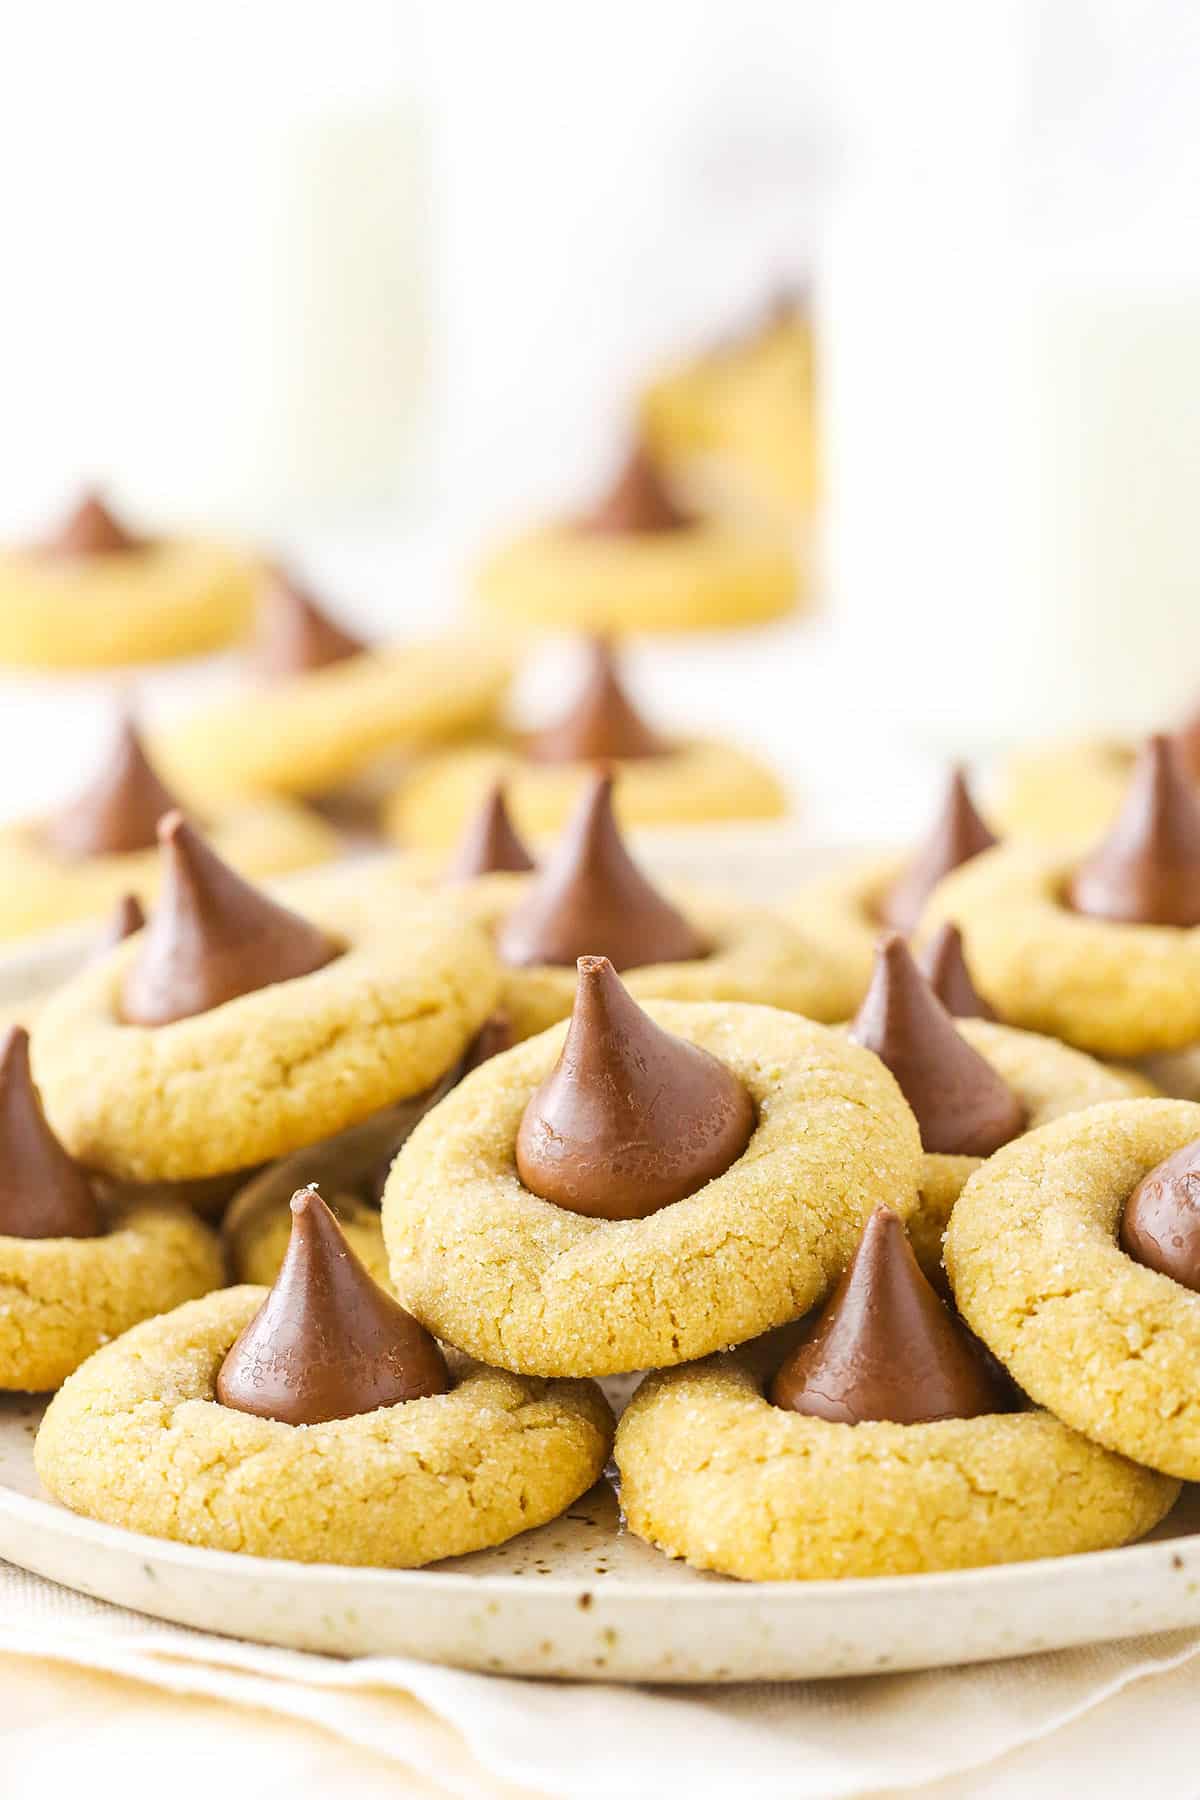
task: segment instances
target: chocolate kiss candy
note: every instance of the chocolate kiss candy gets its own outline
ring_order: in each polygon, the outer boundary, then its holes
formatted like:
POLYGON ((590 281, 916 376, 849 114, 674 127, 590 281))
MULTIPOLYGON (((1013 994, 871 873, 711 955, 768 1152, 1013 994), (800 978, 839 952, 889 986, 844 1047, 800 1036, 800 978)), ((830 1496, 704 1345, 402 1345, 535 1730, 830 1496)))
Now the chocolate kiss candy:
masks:
POLYGON ((591 642, 591 665, 582 691, 566 716, 555 725, 527 739, 525 753, 535 761, 551 763, 649 758, 668 753, 670 746, 657 736, 639 715, 620 684, 611 647, 602 637, 591 642))
POLYGON ((155 845, 159 820, 179 803, 160 780, 148 760, 139 733, 127 717, 119 723, 116 739, 99 774, 73 802, 45 824, 41 834, 46 845, 61 856, 79 859, 138 852, 155 845))
POLYGON ((659 475, 645 445, 639 442, 634 445, 625 465, 607 496, 577 522, 577 528, 584 532, 599 535, 639 534, 669 532, 690 526, 693 520, 675 504, 659 475))
POLYGON ((448 1391, 449 1377, 438 1344, 420 1324, 374 1282, 348 1244, 336 1219, 313 1186, 293 1195, 291 1235, 284 1262, 264 1302, 228 1352, 216 1378, 216 1397, 226 1407, 295 1425, 316 1425, 448 1391))
POLYGON ((1120 1226, 1120 1245, 1132 1259, 1169 1277, 1192 1290, 1200 1291, 1200 1139, 1180 1148, 1144 1176, 1126 1202, 1120 1226))
POLYGON ((95 492, 86 492, 53 536, 45 541, 43 547, 46 552, 57 555, 82 557, 118 553, 141 548, 144 542, 127 531, 95 492))
POLYGON ((951 773, 943 803, 931 833, 898 880, 881 899, 878 910, 883 923, 907 935, 916 927, 931 892, 945 875, 998 842, 973 805, 962 769, 956 767, 951 773))
POLYGON ((576 998, 560 1060, 526 1105, 517 1136, 516 1165, 527 1190, 572 1212, 614 1220, 642 1218, 689 1196, 726 1171, 744 1151, 755 1125, 755 1106, 743 1085, 724 1064, 703 1050, 662 1030, 637 1006, 604 956, 580 957, 576 998))
POLYGON ((28 1030, 18 1026, 8 1032, 0 1052, 0 1235, 28 1238, 95 1237, 104 1229, 94 1193, 89 1180, 53 1134, 31 1074, 28 1030))
POLYGON ((506 805, 502 783, 496 781, 490 787, 480 808, 468 825, 444 878, 449 883, 465 882, 485 874, 496 872, 527 872, 536 867, 513 825, 506 805))
POLYGON ((131 893, 122 896, 110 917, 107 925, 97 942, 95 954, 102 954, 144 928, 146 921, 143 908, 137 896, 131 893))
POLYGON ((708 946, 682 915, 654 889, 632 861, 619 834, 612 812, 612 774, 602 771, 594 777, 532 891, 504 922, 497 941, 500 958, 511 966, 574 964, 581 955, 605 955, 616 969, 697 959, 707 954, 708 946))
POLYGON ((939 927, 919 956, 919 966, 935 995, 951 1016, 995 1020, 996 1014, 977 992, 965 960, 961 932, 957 925, 947 921, 939 927))
POLYGON ((769 1397, 777 1407, 850 1426, 873 1420, 909 1424, 1011 1411, 1013 1397, 991 1371, 980 1350, 933 1290, 916 1261, 901 1220, 886 1207, 878 1207, 867 1221, 852 1260, 805 1341, 786 1360, 774 1378, 769 1397))
POLYGON ((270 575, 258 607, 252 661, 257 671, 267 678, 279 678, 327 666, 364 652, 365 643, 333 620, 322 609, 311 594, 277 569, 270 575))
POLYGON ((1176 751, 1166 736, 1151 737, 1139 756, 1120 814, 1101 844, 1077 869, 1067 889, 1068 902, 1078 913, 1117 922, 1190 927, 1200 924, 1200 806, 1176 751))
POLYGON ((870 987, 850 1028, 850 1038, 878 1055, 894 1076, 918 1122, 925 1152, 986 1157, 1020 1133, 1026 1120, 1023 1107, 995 1069, 958 1033, 950 1016, 923 978, 899 934, 889 934, 880 940, 870 987))
POLYGON ((121 1016, 127 1023, 154 1027, 204 1012, 238 996, 319 970, 340 954, 340 947, 315 926, 262 894, 225 865, 178 812, 172 812, 158 827, 164 866, 162 892, 125 978, 121 998, 121 1016))

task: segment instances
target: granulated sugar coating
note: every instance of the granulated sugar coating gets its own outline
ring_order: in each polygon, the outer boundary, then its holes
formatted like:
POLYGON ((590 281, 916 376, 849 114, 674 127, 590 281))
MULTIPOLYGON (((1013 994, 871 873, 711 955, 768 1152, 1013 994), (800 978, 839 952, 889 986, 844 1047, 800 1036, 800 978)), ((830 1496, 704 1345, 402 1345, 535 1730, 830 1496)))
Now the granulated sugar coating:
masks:
POLYGON ((384 1191, 383 1222, 395 1290, 404 1305, 442 1338, 489 1362, 531 1374, 602 1375, 675 1364, 749 1338, 805 1313, 841 1274, 868 1213, 883 1203, 907 1219, 915 1209, 921 1158, 916 1124, 893 1079, 876 1057, 847 1042, 842 1034, 797 1016, 751 1005, 655 1003, 644 1008, 660 1026, 710 1051, 739 1077, 755 1102, 758 1123, 742 1156, 700 1191, 641 1220, 588 1219, 533 1196, 522 1186, 515 1165, 516 1136, 525 1105, 559 1055, 566 1030, 561 1025, 482 1067, 422 1121, 400 1154, 384 1191))

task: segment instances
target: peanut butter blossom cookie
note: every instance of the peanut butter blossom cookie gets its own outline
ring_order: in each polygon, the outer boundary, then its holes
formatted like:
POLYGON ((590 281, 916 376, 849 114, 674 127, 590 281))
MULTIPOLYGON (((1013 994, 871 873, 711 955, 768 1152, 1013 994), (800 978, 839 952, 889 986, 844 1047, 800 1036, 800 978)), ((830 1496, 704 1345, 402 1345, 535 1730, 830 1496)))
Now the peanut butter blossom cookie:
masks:
POLYGON ((601 761, 618 771, 617 811, 624 826, 651 826, 776 817, 786 809, 786 796, 769 767, 733 745, 707 739, 674 740, 663 737, 642 718, 624 690, 607 640, 592 642, 584 685, 563 717, 540 732, 517 738, 512 744, 452 749, 418 764, 389 805, 387 819, 392 835, 408 846, 442 848, 455 841, 495 783, 503 783, 519 831, 543 836, 561 828, 573 807, 580 779, 587 767, 601 761))
MULTIPOLYGON (((881 929, 893 929, 907 935, 914 932, 932 892, 946 875, 993 846, 997 840, 975 806, 961 768, 952 769, 939 809, 927 838, 908 859, 889 856, 856 857, 805 883, 788 908, 788 914, 810 940, 825 946, 853 971, 858 988, 850 1010, 860 999, 870 979, 876 941, 881 929)), ((939 983, 945 980, 933 962, 926 965, 939 983)), ((952 974, 947 992, 952 992, 956 981, 952 974)))
POLYGON ((68 982, 39 1015, 34 1055, 52 1121, 72 1151, 90 1165, 129 1181, 189 1181, 250 1167, 327 1137, 435 1084, 460 1057, 492 1011, 499 980, 484 934, 457 913, 403 894, 378 893, 362 869, 336 870, 303 886, 305 917, 246 884, 176 812, 158 827, 165 868, 161 897, 146 929, 68 982))
POLYGON ((833 1031, 773 1009, 735 1005, 637 1005, 605 957, 582 957, 571 1022, 495 1058, 473 1073, 418 1125, 392 1167, 383 1196, 383 1222, 395 1291, 439 1337, 488 1361, 531 1374, 607 1374, 679 1363, 795 1318, 821 1297, 845 1263, 863 1219, 886 1193, 907 1213, 916 1205, 920 1151, 915 1121, 883 1064, 833 1031))
MULTIPOLYGON (((1010 834, 1058 843, 1089 840, 1105 831, 1120 811, 1136 761, 1137 745, 1120 741, 1097 739, 1044 745, 1015 754, 1000 768, 995 807, 1010 834)), ((1200 779, 1200 711, 1193 711, 1170 736, 1189 778, 1194 782, 1200 779)))
POLYGON ((973 966, 984 992, 1006 1019, 1103 1056, 1134 1057, 1183 1049, 1200 1041, 1200 803, 1169 739, 1153 738, 1142 752, 1119 817, 1104 840, 1089 854, 1014 844, 997 848, 946 877, 933 894, 926 917, 930 924, 952 919, 964 930, 973 966))
POLYGON ((749 505, 788 517, 810 518, 817 499, 817 422, 812 310, 806 292, 789 286, 776 293, 750 327, 724 334, 713 346, 667 370, 645 391, 641 410, 646 437, 665 466, 726 504, 743 510, 749 505))
MULTIPOLYGON (((121 719, 111 747, 88 786, 57 813, 0 828, 0 938, 44 930, 109 911, 127 894, 150 900, 158 890, 160 870, 156 836, 157 822, 180 804, 149 761, 141 736, 130 719, 121 719)), ((265 800, 220 808, 208 824, 214 846, 233 866, 249 874, 281 873, 327 860, 339 849, 335 832, 305 809, 283 800, 265 800)))
POLYGON ((874 1576, 971 1567, 1113 1547, 1141 1536, 1166 1515, 1179 1485, 1108 1452, 1045 1412, 1029 1410, 924 1279, 896 1215, 881 1207, 871 1215, 848 1268, 832 1297, 784 1361, 772 1341, 652 1377, 637 1391, 619 1426, 616 1444, 623 1507, 632 1530, 674 1557, 745 1579, 784 1580, 874 1576))
POLYGON ((787 535, 776 529, 704 519, 684 511, 671 496, 644 445, 635 444, 611 491, 590 512, 532 531, 490 554, 478 572, 475 597, 480 611, 507 623, 546 629, 621 633, 684 631, 739 626, 776 617, 792 610, 797 598, 797 569, 787 535))
POLYGON ((850 1037, 880 1057, 897 1081, 918 1122, 924 1154, 920 1178, 920 1206, 908 1225, 913 1247, 926 1274, 940 1285, 944 1279, 941 1263, 943 1235, 953 1207, 969 1175, 1000 1146, 1048 1120, 1108 1100, 1125 1098, 1152 1091, 1141 1076, 1106 1066, 1051 1039, 974 1018, 952 1018, 896 933, 881 939, 871 986, 850 1028, 850 1037))
POLYGON ((508 685, 511 662, 499 640, 479 632, 405 645, 368 645, 330 617, 307 590, 277 569, 270 574, 262 597, 246 680, 226 699, 204 706, 160 734, 157 749, 164 768, 194 794, 219 798, 256 792, 320 797, 352 780, 381 755, 428 747, 490 723, 508 685))
POLYGON ((322 1184, 347 1241, 374 1279, 387 1286, 389 1277, 378 1207, 384 1182, 396 1153, 421 1117, 466 1073, 508 1045, 500 1018, 487 1023, 462 1059, 435 1087, 373 1114, 361 1124, 279 1160, 240 1186, 222 1222, 222 1235, 231 1271, 236 1279, 263 1284, 272 1283, 282 1263, 291 1232, 290 1196, 299 1185, 322 1184))
MULTIPOLYGON (((853 989, 841 960, 807 941, 784 919, 765 909, 692 891, 670 899, 654 887, 629 855, 613 816, 611 774, 601 771, 591 778, 562 837, 536 874, 484 873, 456 889, 465 908, 490 931, 505 971, 501 1003, 517 1039, 532 1035, 569 1014, 575 989, 575 963, 581 955, 602 954, 627 976, 630 989, 638 997, 756 1002, 828 1020, 844 1017, 853 989)), ((475 832, 452 867, 459 874, 479 862, 475 832)))
POLYGON ((30 1069, 28 1032, 19 1027, 8 1032, 0 1052, 0 1389, 38 1391, 55 1388, 99 1346, 155 1312, 208 1292, 225 1278, 216 1238, 182 1205, 144 1199, 98 1183, 68 1154, 49 1126, 30 1069))
POLYGON ((86 494, 54 534, 40 543, 0 552, 0 663, 49 668, 104 667, 179 657, 220 647, 243 632, 251 613, 255 571, 249 560, 216 544, 187 540, 154 539, 133 535, 97 494, 86 494))
POLYGON ((39 1473, 49 1491, 76 1512, 136 1531, 214 1548, 307 1561, 408 1568, 493 1545, 556 1516, 600 1476, 612 1438, 611 1414, 598 1389, 588 1382, 546 1382, 499 1373, 442 1351, 425 1330, 370 1279, 315 1190, 296 1193, 288 1254, 272 1289, 234 1287, 155 1319, 93 1357, 51 1403, 34 1449, 39 1473))
POLYGON ((1200 1184, 1200 1107, 1185 1101, 1145 1100, 1110 1104, 1047 1126, 999 1153, 966 1184, 946 1237, 946 1263, 962 1313, 1031 1396, 1097 1442, 1188 1481, 1200 1478, 1200 1411, 1195 1374, 1200 1348, 1200 1285, 1196 1199, 1200 1184))

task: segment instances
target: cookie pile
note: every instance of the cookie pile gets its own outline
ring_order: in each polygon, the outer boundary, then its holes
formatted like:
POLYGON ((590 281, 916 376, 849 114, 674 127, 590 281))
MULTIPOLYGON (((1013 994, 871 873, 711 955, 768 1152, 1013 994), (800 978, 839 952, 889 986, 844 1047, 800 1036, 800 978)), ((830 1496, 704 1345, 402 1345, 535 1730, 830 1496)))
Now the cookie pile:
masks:
MULTIPOLYGON (((1200 921, 1200 809, 1170 744, 1146 749, 1121 816, 1099 846, 1070 856, 997 841, 956 774, 928 842, 906 858, 852 866, 795 898, 789 917, 702 893, 660 891, 627 846, 612 803, 629 771, 578 770, 574 808, 548 852, 528 842, 494 779, 450 849, 319 870, 268 893, 253 888, 177 810, 158 822, 159 894, 147 920, 90 963, 38 1013, 31 1066, 16 1033, 1 1088, 0 1274, 22 1286, 26 1311, 0 1346, 0 1383, 30 1385, 22 1354, 44 1346, 53 1399, 36 1443, 43 1484, 80 1513, 190 1543, 309 1560, 411 1566, 492 1544, 555 1516, 616 1460, 627 1526, 666 1553, 742 1579, 811 1579, 949 1569, 1118 1546, 1153 1529, 1200 1466, 1192 1371, 1200 1337, 1200 1104, 1163 1097, 1140 1061, 1200 1043, 1187 974, 1200 921), (617 1425, 599 1382, 650 1371, 617 1425), (216 1238, 196 1210, 230 1196, 220 1246, 238 1286, 224 1287, 216 1238), (109 1274, 120 1234, 130 1236, 119 1295, 109 1274)), ((600 653, 593 716, 623 711, 600 653)))

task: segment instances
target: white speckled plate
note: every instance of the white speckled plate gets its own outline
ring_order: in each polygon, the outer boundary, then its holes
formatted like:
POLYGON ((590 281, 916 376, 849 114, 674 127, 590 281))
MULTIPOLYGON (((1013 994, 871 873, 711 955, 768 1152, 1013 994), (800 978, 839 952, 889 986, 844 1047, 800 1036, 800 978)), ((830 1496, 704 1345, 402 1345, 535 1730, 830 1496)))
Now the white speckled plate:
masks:
MULTIPOLYGON (((621 1529, 615 1496, 602 1484, 553 1523, 492 1550, 413 1572, 315 1567, 211 1551, 150 1539, 76 1517, 42 1495, 32 1464, 32 1442, 43 1403, 27 1398, 0 1398, 0 1556, 70 1587, 180 1624, 270 1643, 338 1654, 394 1653, 491 1671, 579 1678, 692 1682, 822 1677, 953 1664, 1021 1654, 1200 1623, 1200 1490, 1188 1490, 1170 1517, 1145 1543, 1116 1551, 958 1573, 827 1583, 742 1585, 671 1563, 621 1529)), ((658 862, 665 872, 717 880, 765 896, 814 868, 814 854, 783 833, 737 832, 714 855, 677 840, 658 862)), ((88 945, 86 931, 36 943, 0 962, 0 1007, 25 1004, 65 975, 88 945)))

